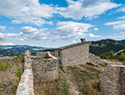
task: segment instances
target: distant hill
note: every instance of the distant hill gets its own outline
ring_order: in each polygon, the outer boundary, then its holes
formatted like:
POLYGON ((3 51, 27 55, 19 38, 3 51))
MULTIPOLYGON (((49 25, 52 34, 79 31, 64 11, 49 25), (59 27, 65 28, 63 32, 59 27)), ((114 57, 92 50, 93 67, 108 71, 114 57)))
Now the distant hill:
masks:
MULTIPOLYGON (((95 55, 99 55, 99 56, 107 52, 110 52, 112 49, 114 52, 118 52, 120 50, 125 49, 125 40, 118 41, 110 39, 104 39, 106 40, 93 41, 91 42, 90 47, 90 53, 94 53, 95 55)), ((35 53, 35 52, 44 50, 49 49, 51 48, 41 47, 34 46, 22 45, 0 45, 0 56, 14 56, 20 54, 26 50, 31 50, 31 53, 35 53)))
POLYGON ((105 54, 103 53, 110 52, 112 49, 112 51, 117 52, 120 50, 125 49, 125 40, 120 40, 120 41, 109 39, 104 39, 106 40, 93 41, 91 42, 90 47, 90 52, 95 54, 98 55, 105 54))
POLYGON ((49 48, 41 47, 34 46, 22 45, 0 45, 0 56, 13 56, 18 55, 25 51, 26 50, 31 50, 31 54, 32 53, 39 51, 48 49, 49 48))

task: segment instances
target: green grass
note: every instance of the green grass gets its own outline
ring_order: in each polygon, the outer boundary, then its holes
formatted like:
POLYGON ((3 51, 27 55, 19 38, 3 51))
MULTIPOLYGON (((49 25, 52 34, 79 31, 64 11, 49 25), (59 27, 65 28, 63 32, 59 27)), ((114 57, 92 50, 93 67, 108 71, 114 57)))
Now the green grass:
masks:
POLYGON ((80 93, 80 95, 102 95, 100 94, 99 85, 99 78, 98 80, 100 72, 100 71, 92 66, 86 65, 88 66, 84 65, 81 65, 77 66, 69 66, 67 67, 59 66, 59 75, 58 79, 51 81, 48 82, 35 84, 34 89, 35 87, 35 94, 44 95, 70 95, 70 93, 69 88, 70 90, 71 86, 74 86, 80 93), (74 85, 70 85, 67 80, 68 80, 74 85), (71 77, 65 77, 69 75, 71 77))
POLYGON ((8 64, 7 60, 2 60, 0 63, 0 70, 5 71, 8 69, 8 64))
POLYGON ((20 54, 22 55, 18 55, 17 58, 18 62, 24 62, 24 55, 20 54))
POLYGON ((11 93, 15 95, 16 93, 17 86, 15 85, 14 84, 11 88, 11 93))
POLYGON ((104 67, 108 66, 104 64, 99 64, 99 66, 104 67))
POLYGON ((22 72, 23 72, 21 68, 17 69, 17 71, 15 73, 15 75, 19 78, 21 78, 22 72))
POLYGON ((70 70, 73 72, 80 71, 80 69, 76 67, 69 67, 69 71, 70 70))
POLYGON ((65 80, 63 80, 62 85, 63 83, 63 87, 62 91, 63 95, 69 95, 69 91, 68 88, 69 88, 65 80))
POLYGON ((3 84, 4 83, 0 82, 0 91, 1 91, 5 90, 3 88, 3 84))

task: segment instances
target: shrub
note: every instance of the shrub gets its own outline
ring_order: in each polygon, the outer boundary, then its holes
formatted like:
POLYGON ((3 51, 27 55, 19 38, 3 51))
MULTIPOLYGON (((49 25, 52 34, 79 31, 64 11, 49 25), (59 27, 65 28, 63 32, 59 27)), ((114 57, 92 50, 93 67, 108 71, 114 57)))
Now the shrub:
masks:
POLYGON ((2 60, 0 63, 0 70, 4 70, 3 71, 7 70, 8 66, 8 64, 7 60, 2 60))
POLYGON ((17 60, 20 62, 24 62, 24 55, 20 54, 22 55, 18 55, 17 58, 17 60))
POLYGON ((19 78, 21 78, 22 73, 22 69, 21 68, 17 69, 17 71, 15 73, 15 75, 19 78))

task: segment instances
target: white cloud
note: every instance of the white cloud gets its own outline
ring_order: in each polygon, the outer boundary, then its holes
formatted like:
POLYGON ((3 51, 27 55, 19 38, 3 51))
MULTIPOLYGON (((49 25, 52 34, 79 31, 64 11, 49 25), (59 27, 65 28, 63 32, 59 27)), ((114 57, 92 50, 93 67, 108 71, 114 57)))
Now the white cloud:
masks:
POLYGON ((98 28, 94 28, 95 32, 96 31, 100 30, 98 28))
POLYGON ((51 5, 41 4, 40 5, 39 0, 16 0, 12 1, 8 0, 3 0, 5 1, 0 0, 0 13, 1 15, 13 18, 12 22, 15 23, 29 23, 34 24, 39 26, 45 24, 49 24, 50 22, 43 19, 46 18, 47 18, 47 19, 51 17, 52 17, 53 13, 56 13, 56 10, 51 5))
POLYGON ((0 33, 0 41, 3 40, 7 40, 13 38, 14 38, 18 35, 17 34, 11 33, 3 34, 5 33, 0 33))
POLYGON ((110 38, 119 40, 124 39, 125 39, 125 32, 121 32, 116 34, 106 36, 103 38, 110 38))
POLYGON ((76 19, 80 20, 83 16, 89 19, 94 18, 99 16, 97 15, 103 14, 107 11, 109 10, 120 6, 120 4, 115 4, 117 3, 110 2, 110 0, 81 0, 75 1, 71 0, 67 0, 69 6, 67 8, 63 7, 62 8, 58 8, 56 9, 60 11, 59 13, 63 16, 69 18, 76 19))
POLYGON ((105 23, 105 25, 112 25, 114 29, 125 29, 125 20, 119 20, 121 21, 117 21, 105 23))
POLYGON ((119 17, 119 19, 125 19, 125 16, 121 16, 123 17, 119 17))
POLYGON ((35 28, 29 26, 25 26, 21 28, 21 31, 24 31, 22 32, 26 34, 29 33, 35 32, 39 31, 35 28))
POLYGON ((119 12, 125 12, 125 7, 121 7, 116 11, 119 12))
POLYGON ((0 33, 0 40, 12 40, 27 41, 43 40, 56 40, 63 39, 61 40, 68 39, 73 39, 75 40, 82 37, 82 38, 84 37, 88 37, 95 38, 100 37, 100 36, 92 34, 93 33, 88 33, 89 29, 95 26, 90 24, 85 23, 81 23, 70 21, 64 21, 62 22, 58 22, 56 28, 52 30, 48 30, 47 28, 38 29, 30 26, 25 26, 21 28, 19 33, 11 33, 3 34, 5 33, 0 33), (54 32, 51 32, 52 31, 54 32))
POLYGON ((0 45, 15 45, 12 43, 0 43, 0 45))
POLYGON ((61 39, 76 39, 82 37, 89 36, 94 37, 98 37, 93 34, 89 34, 85 32, 88 32, 90 28, 95 27, 93 25, 85 23, 81 23, 69 21, 64 21, 62 22, 58 22, 57 25, 56 29, 53 31, 55 31, 52 35, 54 36, 50 39, 54 40, 61 39))
POLYGON ((91 34, 93 33, 90 33, 85 35, 88 36, 92 38, 97 38, 102 36, 91 34))
POLYGON ((5 40, 18 40, 21 41, 30 40, 34 41, 32 40, 46 40, 48 38, 49 34, 47 31, 49 29, 45 28, 39 29, 28 26, 25 26, 21 28, 19 33, 10 33, 4 34, 6 33, 0 33, 0 41, 5 40))
POLYGON ((46 40, 48 35, 50 34, 47 32, 45 32, 49 29, 45 28, 39 29, 28 26, 25 26, 21 28, 21 33, 20 31, 19 36, 20 38, 18 39, 23 41, 24 40, 46 40))
POLYGON ((4 31, 6 28, 6 26, 0 26, 0 31, 4 31))

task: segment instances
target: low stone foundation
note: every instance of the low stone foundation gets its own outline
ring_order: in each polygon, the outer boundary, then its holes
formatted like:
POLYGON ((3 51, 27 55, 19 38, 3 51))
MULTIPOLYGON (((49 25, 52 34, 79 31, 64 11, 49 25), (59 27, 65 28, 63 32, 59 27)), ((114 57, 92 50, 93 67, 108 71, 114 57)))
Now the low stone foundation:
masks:
POLYGON ((125 66, 121 65, 110 65, 112 66, 108 66, 102 73, 100 77, 100 83, 101 91, 103 95, 125 95, 125 66))

